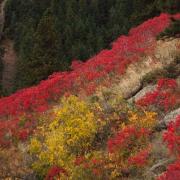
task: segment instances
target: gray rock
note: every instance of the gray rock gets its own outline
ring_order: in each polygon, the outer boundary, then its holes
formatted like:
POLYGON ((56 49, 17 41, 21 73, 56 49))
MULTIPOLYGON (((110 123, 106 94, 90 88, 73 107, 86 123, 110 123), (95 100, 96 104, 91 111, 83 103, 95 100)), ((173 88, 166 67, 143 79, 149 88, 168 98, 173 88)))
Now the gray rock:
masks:
POLYGON ((178 38, 171 40, 166 41, 168 42, 161 41, 157 41, 157 45, 155 51, 150 55, 144 56, 138 61, 129 65, 127 68, 125 73, 117 77, 117 79, 112 86, 111 91, 115 93, 115 94, 119 94, 126 99, 127 99, 134 95, 141 86, 142 82, 142 80, 148 73, 152 73, 155 71, 161 70, 168 66, 173 62, 174 62, 176 58, 180 55, 180 49, 179 51, 178 46, 180 43, 180 39, 178 38))
POLYGON ((32 174, 28 174, 22 179, 25 180, 38 180, 35 174, 33 172, 32 174))
POLYGON ((179 108, 167 114, 162 121, 164 122, 162 123, 165 123, 167 125, 171 122, 175 121, 178 115, 180 115, 180 106, 179 108))
POLYGON ((155 179, 163 173, 166 169, 167 165, 173 162, 175 160, 170 158, 168 159, 163 159, 158 162, 151 167, 151 168, 147 170, 146 174, 147 178, 148 176, 152 177, 147 179, 155 179))
POLYGON ((140 99, 148 93, 154 91, 156 87, 156 85, 149 85, 145 87, 141 90, 134 96, 127 101, 130 102, 130 103, 134 101, 136 101, 140 99))

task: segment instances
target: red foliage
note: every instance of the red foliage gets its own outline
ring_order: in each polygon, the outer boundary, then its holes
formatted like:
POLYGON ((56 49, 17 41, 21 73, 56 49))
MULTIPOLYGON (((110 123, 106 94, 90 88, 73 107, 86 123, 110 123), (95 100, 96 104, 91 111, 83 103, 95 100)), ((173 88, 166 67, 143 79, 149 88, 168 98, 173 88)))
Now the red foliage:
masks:
POLYGON ((179 159, 180 157, 180 116, 179 114, 175 122, 170 123, 168 126, 168 128, 166 132, 164 133, 163 138, 165 142, 166 142, 171 153, 175 154, 179 159))
POLYGON ((93 174, 96 176, 100 176, 101 175, 101 171, 98 169, 93 169, 93 174))
POLYGON ((85 159, 84 156, 80 156, 76 158, 74 163, 77 167, 78 166, 84 163, 85 159))
POLYGON ((157 86, 157 90, 160 90, 169 88, 173 89, 177 88, 178 85, 177 84, 176 80, 174 79, 165 78, 163 79, 158 80, 157 86))
POLYGON ((29 130, 25 129, 21 130, 19 130, 18 135, 20 140, 23 141, 27 140, 27 139, 29 135, 29 130))
POLYGON ((151 105, 154 105, 158 107, 162 107, 165 111, 167 111, 171 108, 172 108, 179 103, 179 95, 175 93, 176 87, 177 89, 177 84, 175 80, 174 79, 170 79, 166 78, 165 79, 161 79, 158 81, 156 89, 152 92, 148 93, 143 97, 136 102, 136 104, 145 107, 147 107, 151 105))
POLYGON ((71 66, 72 71, 73 70, 81 68, 83 64, 80 60, 73 60, 71 66))
POLYGON ((158 180, 179 180, 180 174, 180 116, 179 114, 175 122, 170 123, 166 132, 164 133, 163 138, 164 140, 167 144, 169 150, 171 154, 175 155, 177 159, 175 162, 175 163, 169 165, 166 172, 164 173, 159 177, 158 176, 158 180))
POLYGON ((167 171, 157 178, 157 180, 179 180, 180 178, 180 160, 179 160, 174 163, 168 166, 167 171))
POLYGON ((140 167, 142 167, 147 164, 148 158, 150 153, 150 149, 147 148, 147 149, 142 150, 134 156, 130 157, 128 160, 129 165, 134 165, 140 167))
POLYGON ((81 166, 81 164, 83 168, 86 169, 90 170, 92 173, 93 174, 96 176, 101 176, 103 168, 104 168, 104 161, 101 159, 94 159, 96 158, 91 159, 87 159, 83 156, 80 156, 76 158, 75 162, 74 162, 76 166, 81 166))
POLYGON ((109 139, 107 144, 109 153, 113 153, 122 149, 126 149, 128 150, 131 146, 133 144, 138 140, 144 138, 149 137, 150 132, 146 129, 144 128, 138 129, 135 127, 131 126, 127 126, 114 137, 109 139))
MULTIPOLYGON (((131 63, 137 61, 142 54, 146 53, 150 53, 154 48, 156 41, 156 36, 166 28, 170 25, 170 20, 172 16, 167 14, 162 14, 158 17, 156 17, 145 22, 141 25, 131 30, 130 31, 128 36, 120 36, 116 41, 112 43, 112 50, 104 50, 99 53, 85 62, 76 61, 72 63, 72 71, 55 73, 53 75, 49 76, 48 80, 40 82, 39 85, 21 90, 10 96, 6 97, 0 99, 0 118, 5 120, 24 115, 28 116, 29 114, 36 113, 40 113, 46 111, 50 106, 51 102, 57 101, 64 93, 68 92, 72 94, 77 94, 82 91, 86 92, 88 95, 94 92, 98 86, 103 84, 107 84, 107 78, 110 83, 111 79, 109 73, 113 73, 118 75, 124 73, 127 66, 131 63)), ((2 131, 8 132, 9 129, 13 129, 17 132, 17 126, 13 126, 9 124, 10 127, 2 131)), ((6 125, 6 121, 2 121, 1 124, 0 129, 6 125)), ((34 127, 35 123, 31 122, 34 127)), ((0 143, 1 141, 2 135, 0 138, 0 143)))
POLYGON ((178 13, 172 16, 172 17, 177 20, 180 20, 180 13, 178 13))
POLYGON ((66 175, 67 176, 68 175, 66 171, 65 169, 64 171, 64 169, 57 166, 54 166, 50 168, 45 179, 48 180, 54 180, 54 178, 62 174, 66 175))

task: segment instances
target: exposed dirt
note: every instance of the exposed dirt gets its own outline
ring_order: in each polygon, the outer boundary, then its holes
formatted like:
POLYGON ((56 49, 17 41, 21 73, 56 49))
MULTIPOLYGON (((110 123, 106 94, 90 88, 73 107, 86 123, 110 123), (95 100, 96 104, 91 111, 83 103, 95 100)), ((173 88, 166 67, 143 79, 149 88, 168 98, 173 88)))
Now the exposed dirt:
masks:
POLYGON ((137 93, 139 90, 142 84, 142 80, 145 75, 156 70, 161 69, 168 66, 169 64, 175 60, 177 56, 180 56, 180 51, 179 47, 180 43, 180 38, 175 38, 177 39, 169 39, 166 41, 159 41, 157 42, 157 46, 155 52, 152 56, 148 56, 144 57, 139 61, 128 66, 128 67, 124 75, 120 76, 116 85, 112 87, 112 91, 114 91, 118 94, 120 94, 125 98, 129 98, 133 96, 134 92, 137 93))
POLYGON ((5 17, 5 15, 4 8, 7 1, 7 0, 2 1, 4 0, 0 0, 0 40, 1 40, 4 27, 5 17))
POLYGON ((12 40, 7 39, 2 41, 2 46, 4 49, 4 55, 2 59, 3 63, 3 67, 2 78, 2 86, 4 91, 11 92, 12 88, 14 87, 14 83, 16 71, 16 65, 17 57, 15 51, 13 47, 14 45, 12 40))
POLYGON ((1 47, 4 48, 4 55, 2 59, 3 67, 2 77, 1 84, 2 82, 2 87, 3 91, 7 92, 11 92, 12 89, 14 85, 14 82, 16 70, 16 61, 17 57, 13 47, 13 41, 12 41, 8 39, 3 40, 3 32, 4 28, 5 16, 4 8, 7 1, 8 0, 0 0, 0 33, 1 47))

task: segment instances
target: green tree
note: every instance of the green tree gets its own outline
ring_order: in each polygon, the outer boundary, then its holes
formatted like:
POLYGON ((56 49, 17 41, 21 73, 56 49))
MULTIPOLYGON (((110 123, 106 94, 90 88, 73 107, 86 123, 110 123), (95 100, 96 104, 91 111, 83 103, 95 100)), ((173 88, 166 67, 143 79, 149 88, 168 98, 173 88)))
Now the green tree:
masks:
MULTIPOLYGON (((29 86, 47 77, 52 72, 66 69, 67 71, 72 60, 76 58, 84 61, 100 51, 101 49, 108 48, 110 43, 122 34, 127 34, 130 28, 135 26, 150 18, 155 16, 163 12, 168 12, 173 13, 177 12, 180 5, 177 0, 125 0, 50 0, 7 0, 6 12, 5 31, 7 36, 15 41, 15 47, 19 57, 17 79, 18 87, 29 86)), ((178 24, 175 22, 173 28, 178 32, 178 24)), ((171 33, 172 35, 176 33, 171 33)))
POLYGON ((180 8, 180 4, 179 0, 157 0, 156 5, 157 9, 162 12, 165 12, 173 14, 174 13, 178 13, 180 8))
POLYGON ((34 45, 31 52, 32 52, 31 56, 27 59, 26 63, 21 63, 24 70, 21 74, 24 74, 24 81, 23 85, 32 85, 37 83, 41 80, 47 78, 47 76, 61 68, 63 70, 64 65, 57 56, 58 52, 59 46, 56 29, 55 30, 54 23, 54 17, 50 15, 44 15, 39 24, 37 28, 37 30, 34 34, 34 45))

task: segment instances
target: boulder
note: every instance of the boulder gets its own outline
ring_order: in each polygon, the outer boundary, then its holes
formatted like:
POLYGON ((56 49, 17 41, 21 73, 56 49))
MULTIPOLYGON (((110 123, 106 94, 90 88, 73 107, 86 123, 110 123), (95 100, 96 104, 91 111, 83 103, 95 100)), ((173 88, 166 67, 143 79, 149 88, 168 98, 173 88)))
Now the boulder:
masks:
POLYGON ((179 108, 173 111, 172 111, 165 116, 162 121, 164 123, 167 125, 171 122, 175 121, 178 115, 180 115, 180 106, 179 108))
POLYGON ((135 96, 131 97, 128 101, 128 102, 132 103, 130 102, 135 102, 143 97, 148 93, 154 91, 156 89, 156 85, 149 85, 145 87, 138 92, 135 96))

